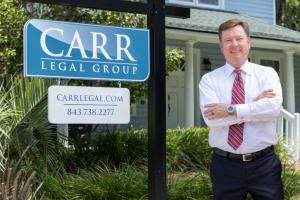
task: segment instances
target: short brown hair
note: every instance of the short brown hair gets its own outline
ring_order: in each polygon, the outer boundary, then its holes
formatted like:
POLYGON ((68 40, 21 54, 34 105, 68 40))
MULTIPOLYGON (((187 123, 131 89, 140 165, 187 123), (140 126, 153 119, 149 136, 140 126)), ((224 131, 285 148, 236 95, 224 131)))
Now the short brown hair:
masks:
POLYGON ((228 29, 232 28, 239 25, 243 28, 247 36, 250 37, 250 35, 249 26, 247 22, 244 22, 238 19, 232 19, 228 20, 223 23, 222 23, 219 27, 218 33, 220 42, 222 38, 222 31, 224 31, 228 29))

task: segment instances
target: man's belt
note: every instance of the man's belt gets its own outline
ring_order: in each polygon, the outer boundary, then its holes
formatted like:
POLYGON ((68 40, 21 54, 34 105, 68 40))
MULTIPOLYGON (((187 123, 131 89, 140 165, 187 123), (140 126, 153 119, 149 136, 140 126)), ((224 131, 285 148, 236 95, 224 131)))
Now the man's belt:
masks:
POLYGON ((273 145, 264 149, 253 153, 245 154, 235 154, 230 152, 224 151, 218 148, 215 148, 213 149, 215 154, 226 158, 239 160, 247 162, 252 161, 259 158, 272 152, 274 153, 274 147, 273 145))

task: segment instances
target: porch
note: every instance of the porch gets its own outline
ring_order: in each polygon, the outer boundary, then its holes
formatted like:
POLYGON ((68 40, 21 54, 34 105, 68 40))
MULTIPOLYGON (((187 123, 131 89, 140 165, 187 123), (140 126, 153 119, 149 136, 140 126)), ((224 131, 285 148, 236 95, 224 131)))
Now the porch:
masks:
POLYGON ((299 113, 295 113, 293 114, 284 109, 281 109, 280 116, 278 117, 277 128, 277 132, 284 145, 290 152, 294 159, 294 160, 299 161, 300 159, 300 115, 299 113))

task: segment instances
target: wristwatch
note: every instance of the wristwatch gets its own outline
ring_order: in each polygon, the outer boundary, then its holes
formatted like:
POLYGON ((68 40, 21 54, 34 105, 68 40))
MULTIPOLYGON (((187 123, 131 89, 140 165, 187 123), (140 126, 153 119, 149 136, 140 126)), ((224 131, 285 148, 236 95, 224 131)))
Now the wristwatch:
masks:
POLYGON ((234 106, 231 104, 227 106, 227 111, 229 115, 233 115, 234 113, 234 106))

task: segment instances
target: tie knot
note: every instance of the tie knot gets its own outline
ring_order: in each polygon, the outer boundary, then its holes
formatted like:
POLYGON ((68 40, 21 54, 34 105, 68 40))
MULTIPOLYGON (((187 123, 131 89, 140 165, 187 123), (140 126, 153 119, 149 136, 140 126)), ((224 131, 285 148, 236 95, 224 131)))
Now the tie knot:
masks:
POLYGON ((234 70, 234 73, 237 73, 235 74, 240 75, 242 71, 241 69, 238 69, 234 70))

